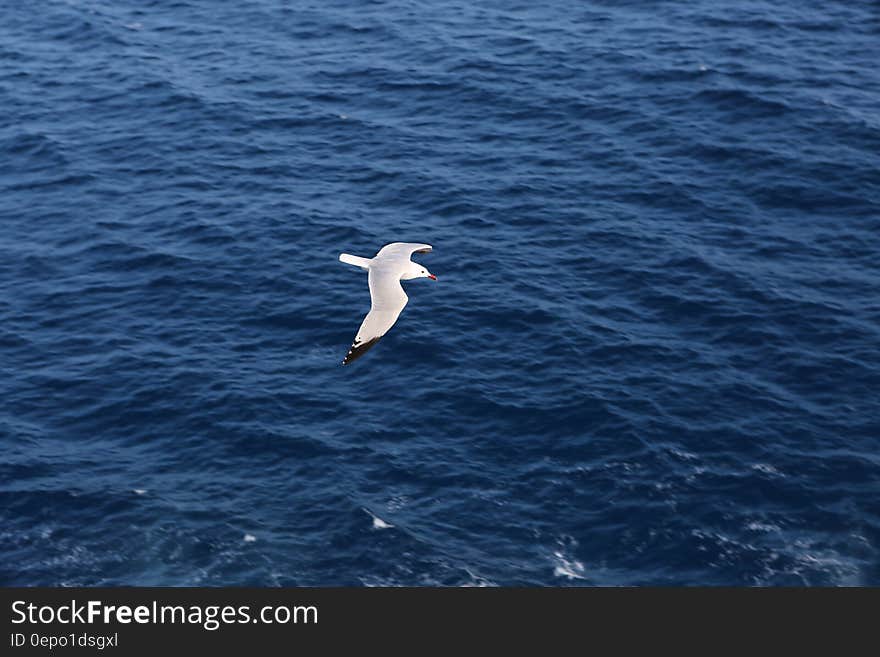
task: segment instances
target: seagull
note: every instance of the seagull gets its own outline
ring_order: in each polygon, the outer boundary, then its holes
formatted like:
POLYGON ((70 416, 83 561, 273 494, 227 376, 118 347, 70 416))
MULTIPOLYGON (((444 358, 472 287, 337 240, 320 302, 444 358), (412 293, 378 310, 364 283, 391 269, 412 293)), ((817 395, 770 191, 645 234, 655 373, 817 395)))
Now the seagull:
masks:
POLYGON ((409 300, 399 281, 420 278, 429 278, 436 281, 437 277, 431 273, 424 267, 410 259, 413 253, 429 253, 433 248, 427 244, 398 242, 384 245, 374 258, 365 258, 343 253, 338 257, 340 261, 367 270, 371 299, 371 309, 364 319, 342 364, 346 365, 357 359, 378 342, 393 325, 409 300))

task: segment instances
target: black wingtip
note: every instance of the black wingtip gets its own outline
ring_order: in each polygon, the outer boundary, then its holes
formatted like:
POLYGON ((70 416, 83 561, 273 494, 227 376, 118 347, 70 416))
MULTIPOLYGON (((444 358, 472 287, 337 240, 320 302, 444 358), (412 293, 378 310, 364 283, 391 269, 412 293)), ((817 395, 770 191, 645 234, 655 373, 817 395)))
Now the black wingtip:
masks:
POLYGON ((342 363, 344 365, 346 365, 361 357, 365 353, 381 339, 381 335, 366 342, 353 344, 342 363))

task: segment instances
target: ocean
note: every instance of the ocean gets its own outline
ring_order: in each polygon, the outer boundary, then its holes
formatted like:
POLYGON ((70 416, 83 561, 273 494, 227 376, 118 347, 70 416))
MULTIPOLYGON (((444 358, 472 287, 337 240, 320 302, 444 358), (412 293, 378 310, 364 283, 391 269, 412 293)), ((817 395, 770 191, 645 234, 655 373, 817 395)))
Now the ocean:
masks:
POLYGON ((354 2, 60 0, 26 3, 6 0, 0 10, 0 585, 357 586, 880 585, 880 7, 874 2, 740 0, 547 2, 426 0, 354 2), (434 252, 415 256, 439 278, 405 282, 410 302, 392 330, 358 362, 340 365, 370 303, 365 273, 338 261, 341 251, 367 257, 392 241, 427 242, 434 252))

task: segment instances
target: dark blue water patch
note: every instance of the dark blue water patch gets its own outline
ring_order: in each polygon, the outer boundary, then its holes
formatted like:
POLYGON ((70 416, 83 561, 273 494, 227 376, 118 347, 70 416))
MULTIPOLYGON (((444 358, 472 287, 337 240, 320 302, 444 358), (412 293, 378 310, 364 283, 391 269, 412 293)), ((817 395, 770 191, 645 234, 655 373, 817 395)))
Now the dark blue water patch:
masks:
POLYGON ((880 582, 877 438, 880 434, 880 309, 877 304, 880 125, 876 120, 875 16, 866 4, 695 3, 686 7, 640 2, 565 5, 346 3, 307 8, 254 0, 227 7, 191 2, 7 8, 2 33, 0 92, 6 112, 0 123, 0 485, 4 584, 309 585, 862 585, 880 582), (364 358, 344 368, 340 363, 370 303, 366 274, 337 260, 340 251, 369 257, 390 241, 431 242, 435 252, 418 257, 439 279, 404 283, 410 301, 397 324, 364 358))

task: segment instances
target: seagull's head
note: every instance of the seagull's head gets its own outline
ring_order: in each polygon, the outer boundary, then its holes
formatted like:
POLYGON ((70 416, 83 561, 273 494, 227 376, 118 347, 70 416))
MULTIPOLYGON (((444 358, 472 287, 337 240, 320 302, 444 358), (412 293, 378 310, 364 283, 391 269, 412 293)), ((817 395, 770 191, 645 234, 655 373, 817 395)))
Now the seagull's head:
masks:
POLYGON ((408 280, 418 278, 429 278, 436 281, 437 277, 431 273, 423 266, 417 263, 411 261, 408 268, 401 277, 401 280, 408 280))

